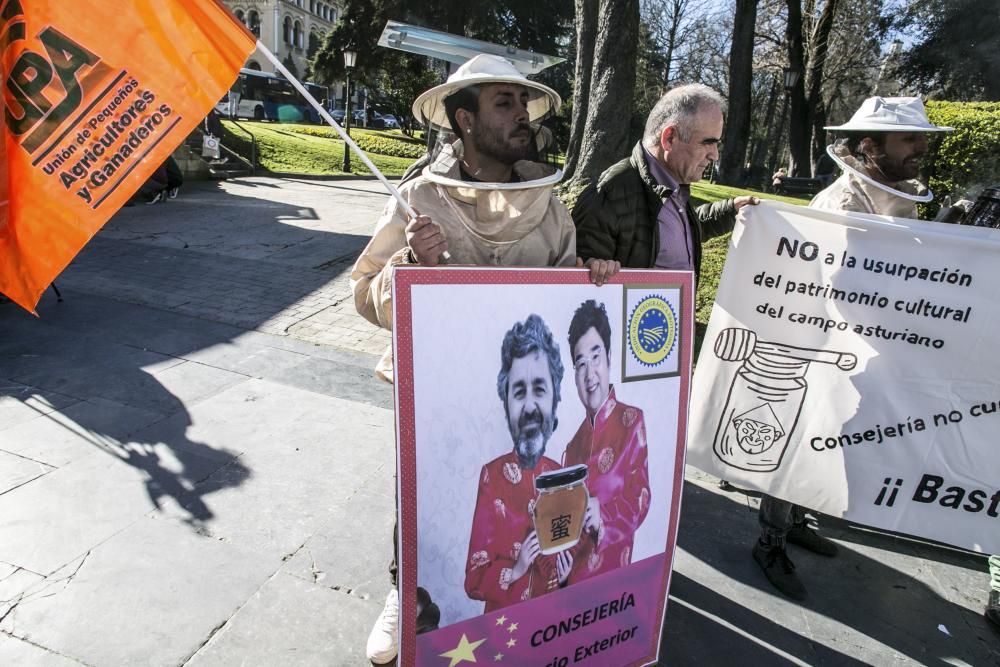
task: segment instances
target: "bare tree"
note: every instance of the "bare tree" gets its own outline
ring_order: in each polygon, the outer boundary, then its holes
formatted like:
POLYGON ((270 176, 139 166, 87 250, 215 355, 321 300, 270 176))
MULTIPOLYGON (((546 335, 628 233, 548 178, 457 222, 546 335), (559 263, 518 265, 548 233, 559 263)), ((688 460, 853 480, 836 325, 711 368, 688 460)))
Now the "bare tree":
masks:
POLYGON ((728 116, 723 138, 722 154, 720 158, 720 179, 723 184, 738 185, 741 180, 751 124, 751 98, 754 37, 758 0, 736 0, 736 6, 729 63, 729 91, 728 116))
POLYGON ((809 174, 814 173, 816 162, 824 149, 826 132, 823 128, 827 123, 827 116, 823 93, 824 75, 834 19, 837 9, 838 0, 827 0, 813 30, 813 38, 810 44, 811 55, 809 64, 808 89, 807 99, 812 139, 809 174))
POLYGON ((693 20, 702 13, 702 3, 695 0, 642 0, 641 15, 658 47, 663 56, 662 83, 668 87, 672 79, 671 73, 675 66, 677 57, 686 43, 691 30, 693 20))
POLYGON ((802 75, 806 68, 806 54, 803 35, 803 23, 802 0, 787 0, 786 42, 788 54, 789 67, 800 75, 789 93, 790 115, 788 132, 789 148, 791 154, 789 176, 798 177, 811 175, 809 156, 810 136, 809 111, 805 94, 805 80, 802 75))

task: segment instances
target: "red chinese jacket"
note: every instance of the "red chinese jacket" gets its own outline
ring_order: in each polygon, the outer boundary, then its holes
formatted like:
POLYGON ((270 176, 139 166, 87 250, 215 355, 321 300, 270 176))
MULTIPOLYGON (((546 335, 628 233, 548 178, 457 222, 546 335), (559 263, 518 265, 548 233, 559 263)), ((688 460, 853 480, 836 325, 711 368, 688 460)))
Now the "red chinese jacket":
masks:
POLYGON ((532 516, 536 495, 534 481, 536 476, 560 468, 556 462, 543 456, 533 470, 525 470, 520 467, 516 453, 512 451, 482 466, 466 565, 465 588, 469 598, 485 601, 486 613, 541 595, 558 587, 558 578, 555 565, 555 556, 538 556, 526 574, 516 581, 512 581, 512 571, 523 542, 534 528, 532 516))
POLYGON ((648 473, 646 433, 641 409, 617 402, 613 386, 608 397, 595 416, 593 425, 589 417, 585 419, 564 452, 562 465, 588 464, 587 486, 590 496, 600 499, 602 526, 599 536, 588 535, 589 548, 582 549, 575 559, 569 582, 578 581, 630 564, 635 532, 648 514, 651 496, 648 473))

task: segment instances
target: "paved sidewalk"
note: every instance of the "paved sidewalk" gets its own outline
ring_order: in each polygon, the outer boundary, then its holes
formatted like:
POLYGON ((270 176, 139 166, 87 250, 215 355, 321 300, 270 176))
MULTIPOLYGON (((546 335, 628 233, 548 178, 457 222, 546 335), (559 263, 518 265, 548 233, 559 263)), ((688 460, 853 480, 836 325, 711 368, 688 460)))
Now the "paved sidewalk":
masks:
MULTIPOLYGON (((0 304, 0 666, 13 665, 364 665, 363 642, 387 592, 394 496, 394 423, 391 388, 372 377, 372 367, 389 338, 355 314, 347 282, 351 262, 365 243, 386 197, 376 182, 364 181, 315 182, 253 178, 217 184, 194 184, 168 204, 126 208, 94 239, 59 279, 65 302, 47 293, 35 319, 9 303, 0 304)), ((826 521, 823 528, 839 542, 843 554, 834 560, 793 552, 812 598, 800 606, 775 594, 749 555, 756 532, 756 499, 719 490, 714 479, 689 468, 661 661, 665 665, 1000 665, 1000 636, 980 615, 987 595, 984 557, 826 521)))
POLYGON ((376 181, 305 181, 256 178, 212 183, 196 183, 184 189, 180 197, 165 204, 143 205, 123 209, 82 252, 57 282, 99 295, 254 330, 357 351, 380 354, 390 342, 390 336, 357 316, 348 283, 350 267, 369 238, 387 195, 376 181))

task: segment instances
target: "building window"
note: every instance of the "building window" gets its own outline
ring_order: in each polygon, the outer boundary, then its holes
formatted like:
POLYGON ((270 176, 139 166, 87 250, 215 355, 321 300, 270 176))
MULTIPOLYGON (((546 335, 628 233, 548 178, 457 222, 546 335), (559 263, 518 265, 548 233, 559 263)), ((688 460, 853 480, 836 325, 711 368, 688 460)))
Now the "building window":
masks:
POLYGON ((316 4, 315 0, 310 0, 310 10, 311 14, 316 12, 316 4))
POLYGON ((293 30, 294 46, 300 48, 304 48, 304 37, 302 28, 302 24, 298 21, 295 21, 293 30))
POLYGON ((253 60, 251 60, 247 65, 248 69, 257 71, 261 71, 261 66, 257 61, 253 60))
POLYGON ((283 39, 284 43, 288 44, 292 44, 293 33, 292 22, 290 18, 286 17, 283 24, 283 39))
POLYGON ((240 22, 245 24, 245 16, 244 11, 240 9, 235 9, 234 14, 236 17, 240 22))
POLYGON ((247 16, 247 26, 252 33, 259 38, 260 36, 260 18, 259 13, 255 10, 250 10, 247 16))

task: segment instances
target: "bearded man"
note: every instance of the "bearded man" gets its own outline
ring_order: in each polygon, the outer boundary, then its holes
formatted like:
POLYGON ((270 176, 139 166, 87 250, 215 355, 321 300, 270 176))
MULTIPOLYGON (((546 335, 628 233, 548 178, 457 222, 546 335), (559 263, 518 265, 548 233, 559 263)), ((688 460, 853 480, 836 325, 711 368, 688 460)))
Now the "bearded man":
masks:
MULTIPOLYGON (((480 54, 459 67, 446 82, 423 93, 414 101, 413 115, 439 134, 439 141, 419 175, 404 182, 398 191, 420 215, 410 220, 393 196, 389 198, 369 243, 352 268, 351 283, 357 311, 373 324, 392 330, 392 273, 398 265, 433 267, 446 262, 452 265, 540 267, 574 267, 576 260, 576 230, 568 211, 552 191, 563 175, 558 169, 533 159, 537 154, 535 126, 561 107, 560 95, 547 86, 527 79, 506 58, 480 54)), ((395 558, 389 568, 393 587, 367 641, 367 655, 374 665, 392 664, 398 651, 398 598, 395 558)), ((391 383, 395 377, 390 346, 376 366, 375 375, 391 383)), ((437 612, 428 599, 423 608, 437 612)))
MULTIPOLYGON (((358 312, 375 325, 392 329, 392 273, 397 265, 437 266, 445 261, 452 265, 540 267, 574 266, 576 262, 576 230, 568 212, 552 191, 563 175, 558 169, 532 159, 537 153, 535 125, 559 108, 561 101, 557 92, 520 74, 510 62, 498 56, 479 55, 464 64, 444 83, 420 95, 413 104, 414 115, 449 139, 441 140, 420 175, 400 185, 400 193, 421 216, 408 220, 395 198, 390 197, 370 241, 352 269, 351 283, 358 312)), ((390 349, 376 367, 376 375, 391 382, 393 374, 390 349)))
POLYGON ((538 537, 533 524, 532 511, 536 496, 535 479, 540 475, 560 468, 559 464, 544 455, 546 446, 557 424, 556 413, 564 370, 558 345, 542 319, 533 313, 523 322, 517 322, 506 334, 501 349, 501 366, 497 380, 497 392, 503 404, 513 445, 512 450, 484 465, 481 471, 466 565, 465 588, 470 598, 484 601, 486 613, 544 594, 565 584, 574 562, 571 550, 548 556, 541 556, 538 537))
MULTIPOLYGON (((954 128, 933 125, 929 120, 919 97, 873 97, 865 100, 847 124, 824 128, 846 136, 827 148, 827 153, 843 170, 842 175, 813 199, 809 206, 814 208, 893 216, 918 219, 917 203, 932 201, 933 195, 918 179, 922 159, 928 150, 926 134, 930 132, 948 132, 954 128)), ((759 515, 760 535, 752 550, 753 557, 773 586, 792 599, 805 600, 807 591, 786 551, 786 545, 790 543, 822 556, 833 557, 838 553, 837 545, 814 530, 809 524, 803 507, 765 494, 761 498, 759 515)), ((1000 619, 1000 592, 996 599, 1000 619)))

